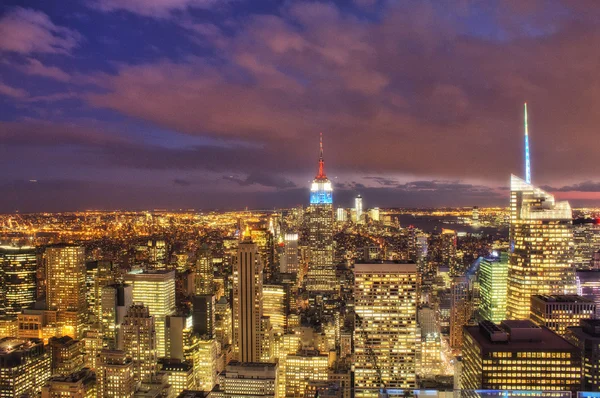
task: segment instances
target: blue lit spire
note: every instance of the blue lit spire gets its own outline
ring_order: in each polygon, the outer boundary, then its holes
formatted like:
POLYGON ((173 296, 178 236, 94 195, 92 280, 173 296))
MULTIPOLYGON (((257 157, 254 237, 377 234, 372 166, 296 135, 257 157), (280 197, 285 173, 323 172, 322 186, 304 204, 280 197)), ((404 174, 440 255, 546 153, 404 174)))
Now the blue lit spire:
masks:
POLYGON ((324 168, 323 148, 322 133, 320 135, 320 148, 318 166, 318 172, 311 186, 310 201, 311 205, 322 204, 332 204, 332 185, 325 173, 324 168))
POLYGON ((525 101, 524 106, 524 121, 525 143, 525 179, 526 183, 531 184, 531 177, 530 154, 529 142, 528 127, 527 104, 525 101))

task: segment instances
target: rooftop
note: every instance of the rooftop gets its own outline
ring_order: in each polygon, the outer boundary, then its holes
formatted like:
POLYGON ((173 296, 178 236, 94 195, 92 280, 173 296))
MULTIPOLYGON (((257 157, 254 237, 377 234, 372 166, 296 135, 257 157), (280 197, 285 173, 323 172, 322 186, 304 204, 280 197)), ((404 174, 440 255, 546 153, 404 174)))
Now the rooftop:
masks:
POLYGON ((533 295, 532 298, 546 303, 594 303, 594 301, 588 298, 577 295, 533 295))
POLYGON ((417 273, 417 268, 416 264, 412 263, 388 261, 380 260, 382 261, 376 261, 372 260, 366 263, 356 263, 354 267, 354 273, 369 273, 374 272, 397 273, 417 273))
POLYGON ((464 327, 465 332, 469 334, 481 348, 482 353, 497 352, 511 352, 528 351, 532 352, 569 351, 577 350, 577 348, 559 335, 544 327, 540 327, 528 320, 514 320, 512 321, 503 321, 502 326, 510 336, 509 340, 499 341, 493 341, 488 333, 483 330, 478 325, 468 326, 464 327), (526 336, 533 331, 533 339, 526 339, 522 337, 526 336), (519 337, 514 341, 515 333, 519 337))

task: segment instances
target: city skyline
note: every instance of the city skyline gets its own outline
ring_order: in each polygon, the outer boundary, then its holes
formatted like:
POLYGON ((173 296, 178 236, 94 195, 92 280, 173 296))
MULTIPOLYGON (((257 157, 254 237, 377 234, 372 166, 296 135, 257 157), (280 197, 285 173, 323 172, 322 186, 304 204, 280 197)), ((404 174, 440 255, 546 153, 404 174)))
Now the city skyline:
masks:
POLYGON ((594 88, 599 82, 592 53, 600 39, 600 9, 585 1, 494 1, 483 4, 399 3, 381 0, 290 2, 274 0, 225 2, 186 0, 120 2, 112 0, 75 1, 53 5, 37 0, 8 0, 0 8, 0 129, 2 162, 0 212, 181 208, 207 209, 288 207, 301 204, 312 179, 318 134, 322 131, 328 152, 328 171, 341 206, 351 207, 353 197, 362 193, 366 207, 507 205, 509 174, 523 175, 523 102, 528 102, 532 173, 537 185, 577 207, 600 203, 599 168, 595 161, 595 126, 599 125, 594 88))

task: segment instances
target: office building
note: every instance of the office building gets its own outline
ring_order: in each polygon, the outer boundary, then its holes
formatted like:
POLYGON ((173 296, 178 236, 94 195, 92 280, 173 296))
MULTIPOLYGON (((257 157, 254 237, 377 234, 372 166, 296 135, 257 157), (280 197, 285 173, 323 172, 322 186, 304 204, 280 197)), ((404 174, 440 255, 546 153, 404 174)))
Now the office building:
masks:
POLYGON ((532 185, 529 155, 529 139, 527 127, 527 109, 525 104, 525 155, 526 163, 524 180, 512 174, 510 185, 511 192, 509 237, 510 243, 508 275, 507 314, 508 319, 528 319, 530 312, 531 296, 537 294, 575 294, 575 271, 572 266, 573 254, 572 211, 568 202, 555 200, 554 196, 532 185))
POLYGON ((560 336, 544 327, 540 327, 529 320, 511 320, 502 322, 501 327, 489 321, 485 321, 476 326, 466 326, 464 344, 462 352, 461 388, 469 390, 485 389, 498 390, 518 390, 575 391, 579 390, 581 374, 581 362, 579 349, 560 336))
POLYGON ((282 285, 263 285, 263 316, 269 317, 270 325, 275 333, 283 333, 286 324, 285 303, 285 287, 282 285))
POLYGON ((157 270, 134 274, 132 273, 125 275, 125 281, 133 286, 133 301, 136 303, 142 303, 148 307, 150 315, 154 317, 156 335, 157 353, 158 357, 167 357, 167 351, 166 317, 175 313, 176 306, 175 301, 175 271, 157 270))
POLYGON ((132 361, 123 350, 101 350, 98 360, 98 365, 96 370, 97 386, 97 398, 132 398, 135 391, 135 385, 132 361))
POLYGON ((159 375, 165 375, 167 379, 168 383, 171 387, 171 391, 174 396, 177 396, 185 390, 190 390, 194 388, 194 381, 193 368, 190 363, 170 360, 165 360, 160 361, 160 368, 159 375))
POLYGON ((479 307, 479 314, 482 319, 498 323, 506 318, 508 263, 508 254, 504 252, 497 256, 491 255, 481 261, 479 269, 479 283, 480 287, 481 303, 479 307))
POLYGON ((214 295, 214 276, 213 257, 210 248, 204 244, 198 252, 198 256, 195 268, 195 295, 214 295))
POLYGON ((339 206, 336 210, 336 221, 342 223, 344 223, 348 221, 348 210, 344 208, 340 207, 339 206))
POLYGON ((600 319, 588 319, 586 320, 581 320, 580 326, 568 327, 565 336, 567 340, 579 348, 582 361, 582 380, 581 391, 589 391, 600 392, 600 319))
POLYGON ((70 374, 57 376, 52 377, 42 389, 41 398, 63 398, 67 397, 72 398, 97 398, 96 383, 96 374, 87 368, 70 374))
POLYGON ((332 195, 333 191, 332 184, 325 174, 324 167, 322 136, 321 136, 318 172, 311 186, 310 199, 310 205, 305 216, 307 220, 308 228, 309 262, 306 278, 306 287, 308 291, 330 294, 339 290, 339 285, 336 276, 336 270, 333 258, 333 207, 332 195))
POLYGON ((68 375, 80 371, 84 366, 84 357, 85 351, 84 342, 81 340, 75 340, 68 336, 59 337, 54 337, 50 338, 48 344, 48 350, 51 356, 51 363, 52 375, 68 375))
POLYGON ((13 318, 20 314, 22 310, 30 307, 35 303, 36 299, 37 277, 36 279, 37 267, 37 257, 35 247, 25 247, 0 246, 0 315, 3 311, 7 317, 13 318))
POLYGON ((355 355, 355 382, 356 396, 372 396, 383 382, 389 388, 410 389, 416 387, 416 363, 418 347, 417 322, 417 272, 415 264, 401 264, 389 262, 370 264, 355 264, 354 273, 355 277, 354 292, 356 318, 354 339, 355 355))
POLYGON ((150 315, 148 307, 142 304, 134 304, 129 308, 121 326, 123 337, 123 350, 132 362, 133 377, 136 382, 150 382, 152 378, 157 372, 157 364, 158 360, 156 342, 156 334, 154 321, 154 317, 150 315))
POLYGON ((93 321, 100 321, 102 316, 102 291, 103 287, 115 282, 115 272, 112 261, 103 260, 99 261, 86 262, 86 297, 88 308, 93 316, 93 321))
POLYGON ((209 339, 213 338, 215 334, 215 296, 211 294, 209 295, 197 295, 192 298, 193 318, 193 329, 195 333, 197 333, 204 338, 209 339))
POLYGON ((206 391, 210 391, 217 383, 218 364, 217 361, 220 349, 219 344, 215 339, 200 339, 197 334, 192 334, 186 341, 186 348, 184 354, 185 361, 191 364, 193 368, 194 384, 197 388, 206 391))
POLYGON ((111 349, 122 349, 122 340, 121 325, 126 314, 130 306, 133 305, 133 286, 125 284, 109 284, 101 288, 100 307, 100 325, 105 347, 111 349))
POLYGON ((577 294, 583 297, 593 300, 596 305, 596 318, 600 319, 600 269, 594 269, 590 270, 577 270, 576 273, 577 294))
POLYGON ((231 307, 229 303, 225 297, 221 297, 215 306, 215 337, 222 347, 232 344, 232 312, 231 307))
POLYGON ((259 362, 261 357, 261 319, 263 315, 263 265, 256 246, 247 232, 238 247, 238 255, 233 274, 233 341, 235 358, 242 362, 259 362))
POLYGON ((303 398, 305 394, 305 390, 309 382, 327 381, 329 372, 328 356, 320 353, 316 350, 303 350, 296 353, 287 355, 285 363, 285 396, 288 398, 303 398))
POLYGON ((23 339, 10 337, 0 338, 0 397, 5 398, 9 398, 25 396, 36 396, 51 376, 51 360, 49 355, 45 352, 43 342, 38 339, 23 339))
POLYGON ((283 252, 280 259, 280 273, 288 273, 297 274, 299 271, 299 263, 298 240, 299 236, 298 233, 285 233, 283 241, 283 252))
POLYGON ((579 326, 581 320, 595 317, 596 309, 596 304, 590 299, 575 295, 535 295, 531 297, 531 314, 530 319, 538 325, 546 327, 560 335, 564 336, 567 327, 574 326, 579 326))
POLYGON ((47 284, 46 288, 46 302, 48 309, 58 311, 58 325, 62 330, 62 335, 67 335, 76 339, 82 336, 87 310, 85 277, 86 273, 85 264, 85 250, 82 246, 57 245, 48 247, 45 252, 47 284))
POLYGON ((216 397, 227 398, 241 397, 264 398, 277 398, 277 388, 278 383, 277 372, 277 364, 273 363, 243 363, 232 361, 227 365, 225 370, 219 376, 219 389, 212 392, 216 397))
POLYGON ((456 277, 452 279, 451 286, 451 297, 450 320, 450 346, 456 349, 460 349, 463 344, 463 328, 469 321, 472 314, 472 305, 469 285, 469 281, 467 277, 456 277))
POLYGON ((356 216, 356 222, 360 224, 364 222, 363 203, 363 199, 361 195, 359 194, 355 199, 355 206, 354 208, 356 216))
POLYGON ((418 309, 418 323, 420 330, 421 340, 419 362, 419 370, 418 374, 422 376, 430 376, 440 374, 440 370, 442 366, 441 359, 441 336, 439 324, 435 309, 428 306, 423 306, 418 309))

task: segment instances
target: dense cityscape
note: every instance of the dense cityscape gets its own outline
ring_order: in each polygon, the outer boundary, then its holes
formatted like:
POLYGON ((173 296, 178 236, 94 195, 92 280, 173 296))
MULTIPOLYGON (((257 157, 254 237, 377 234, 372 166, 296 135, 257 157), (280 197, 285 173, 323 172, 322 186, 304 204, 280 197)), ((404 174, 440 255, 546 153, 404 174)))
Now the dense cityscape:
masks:
POLYGON ((600 7, 599 0, 54 0, 1 0, 0 9, 0 398, 600 398, 600 166, 598 162, 600 7))
POLYGON ((600 391, 600 251, 600 228, 597 224, 598 209, 571 209, 569 204, 532 185, 527 129, 525 124, 525 179, 512 175, 508 208, 384 209, 367 205, 368 199, 357 195, 351 207, 336 204, 332 184, 326 174, 322 134, 316 176, 307 192, 308 206, 265 211, 211 212, 153 210, 144 212, 82 212, 51 214, 8 214, 1 216, 0 289, 0 397, 262 397, 305 397, 470 396, 517 395, 540 396, 600 391))

